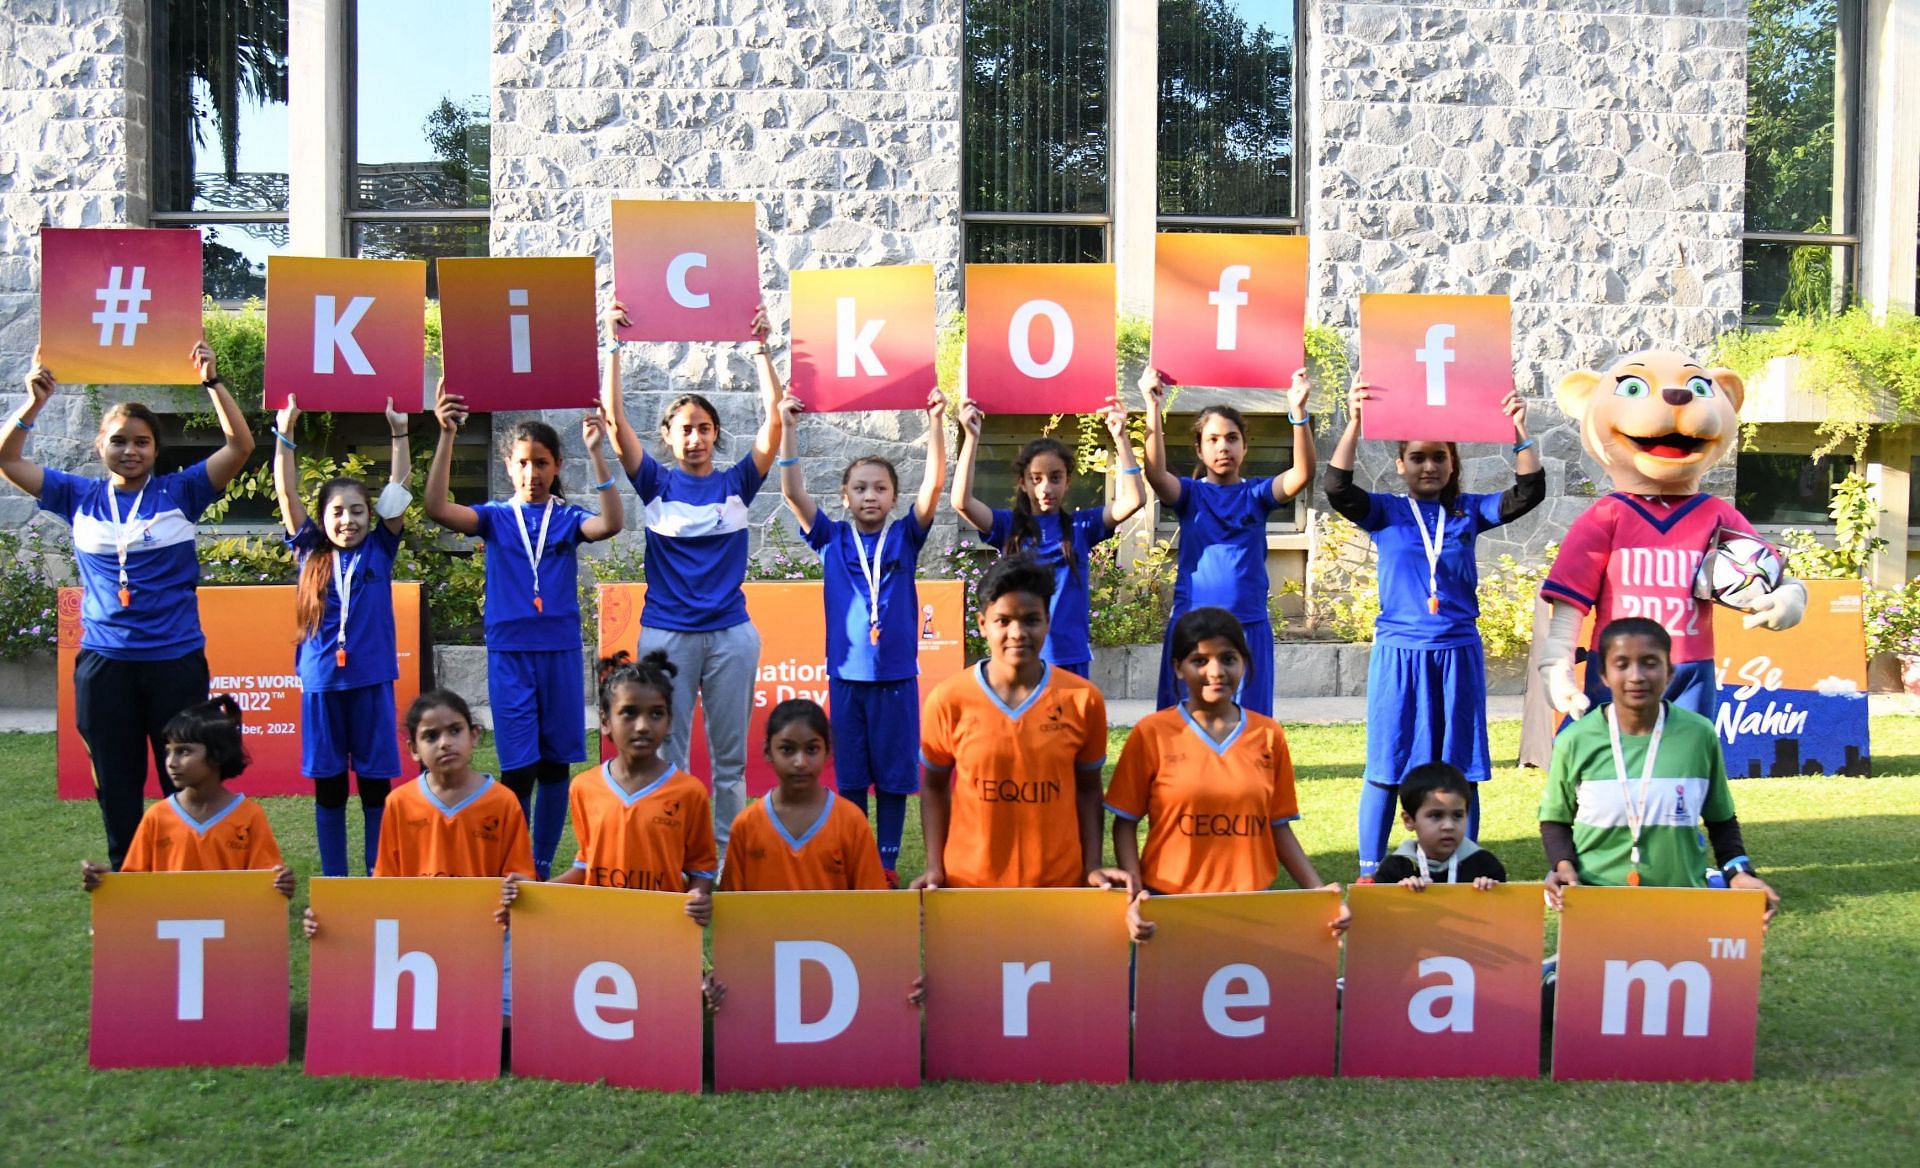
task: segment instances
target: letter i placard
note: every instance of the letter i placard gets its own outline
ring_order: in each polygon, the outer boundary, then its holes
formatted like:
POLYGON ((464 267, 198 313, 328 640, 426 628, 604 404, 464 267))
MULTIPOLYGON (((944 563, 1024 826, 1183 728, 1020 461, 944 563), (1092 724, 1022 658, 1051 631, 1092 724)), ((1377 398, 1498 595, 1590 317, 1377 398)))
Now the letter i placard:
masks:
POLYGON ((500 879, 391 878, 379 879, 318 878, 310 882, 311 905, 321 929, 312 940, 305 1072, 315 1075, 379 1075, 427 1079, 492 1079, 499 1073, 503 1002, 504 934, 492 916, 500 901, 500 879))
POLYGON ((478 413, 512 409, 591 408, 597 400, 598 366, 594 262, 590 256, 537 258, 444 258, 436 261, 441 304, 444 372, 448 391, 464 395, 468 408, 478 413))
POLYGON ((924 408, 929 390, 935 388, 935 286, 932 266, 918 265, 792 272, 791 391, 813 412, 924 408))
POLYGON ((289 1047, 287 899, 274 890, 272 872, 247 872, 114 874, 105 877, 90 899, 93 930, 93 965, 89 1062, 96 1068, 251 1065, 284 1063, 289 1047))
POLYGON ((1753 1073, 1763 936, 1764 894, 1757 890, 1574 887, 1566 891, 1562 917, 1553 1040, 1553 1078, 1647 1081, 1751 1080, 1753 1073))
POLYGON ((628 309, 631 324, 619 332, 622 341, 742 341, 751 339, 751 318, 761 299, 756 203, 741 201, 614 200, 610 209, 615 293, 628 309))
MULTIPOLYGON (((1364 439, 1489 442, 1511 441, 1515 432, 1498 404, 1515 386, 1511 344, 1510 300, 1504 295, 1432 295, 1364 294, 1360 298, 1360 368, 1367 374, 1373 396, 1362 415, 1364 439)), ((1323 392, 1338 393, 1337 387, 1322 387, 1323 392)))
POLYGON ((200 379, 189 353, 202 334, 202 241, 199 229, 45 229, 41 230, 40 348, 43 362, 66 384, 196 384, 200 379))
POLYGON ((270 411, 282 407, 291 393, 304 411, 381 412, 389 397, 400 412, 417 413, 423 405, 424 321, 426 264, 419 260, 379 260, 269 256, 264 401, 270 411))

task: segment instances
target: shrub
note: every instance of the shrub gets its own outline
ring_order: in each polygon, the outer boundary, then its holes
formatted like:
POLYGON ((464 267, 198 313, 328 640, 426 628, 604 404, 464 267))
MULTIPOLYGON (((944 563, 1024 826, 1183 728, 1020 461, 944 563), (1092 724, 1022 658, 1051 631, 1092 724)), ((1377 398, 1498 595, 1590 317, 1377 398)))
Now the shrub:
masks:
POLYGON ((0 654, 0 659, 14 661, 56 650, 58 643, 58 590, 62 582, 60 574, 70 555, 70 550, 49 544, 37 525, 20 532, 0 531, 0 654))
POLYGON ((1896 589, 1867 588, 1863 595, 1863 608, 1866 648, 1868 655, 1884 652, 1907 655, 1920 654, 1920 580, 1914 580, 1896 589))

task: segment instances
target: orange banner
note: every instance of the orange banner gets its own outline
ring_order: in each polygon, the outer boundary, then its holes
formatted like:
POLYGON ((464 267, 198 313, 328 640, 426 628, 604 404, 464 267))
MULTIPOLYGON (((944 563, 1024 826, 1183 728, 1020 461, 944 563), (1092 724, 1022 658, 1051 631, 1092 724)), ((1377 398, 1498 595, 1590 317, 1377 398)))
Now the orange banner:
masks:
POLYGON ((423 400, 425 261, 269 256, 268 261, 267 329, 264 399, 267 410, 278 410, 292 393, 303 410, 381 412, 389 398, 400 412, 418 413, 423 400))
POLYGON ((937 383, 935 368, 936 333, 934 272, 932 266, 916 265, 792 272, 791 277, 792 309, 790 391, 813 412, 920 409, 937 383))
POLYGON ((1351 889, 1352 922, 1348 933, 1341 1034, 1341 1075, 1417 1078, 1454 1077, 1538 1077, 1543 904, 1538 884, 1502 884, 1484 893, 1468 885, 1433 885, 1419 892, 1393 885, 1362 886, 1351 889))
POLYGON ((1339 942, 1328 928, 1339 912, 1339 892, 1317 890, 1198 896, 1155 896, 1143 903, 1142 916, 1158 926, 1154 938, 1138 947, 1135 998, 1134 1077, 1142 1081, 1266 1079, 1333 1075, 1339 942))
POLYGON ((1360 298, 1360 363, 1373 389, 1362 419, 1364 439, 1511 442, 1515 430, 1500 408, 1500 401, 1515 388, 1511 340, 1510 304, 1507 296, 1363 294, 1360 298))
POLYGON ((314 1075, 376 1075, 432 1079, 492 1079, 499 1074, 503 994, 503 932, 493 918, 503 885, 496 879, 320 878, 310 881, 311 906, 321 928, 312 941, 305 1072, 314 1075))
POLYGON ((513 1074, 574 1082, 604 1081, 615 1086, 696 1093, 701 1089, 703 1049, 701 929, 686 917, 684 895, 538 883, 524 885, 512 909, 514 951, 514 1035, 511 1052, 513 1074))
POLYGON ((595 265, 591 256, 528 258, 442 258, 436 261, 442 318, 444 376, 448 391, 464 395, 468 409, 479 412, 519 409, 593 408, 597 400, 598 374, 595 265))
POLYGON ((967 395, 988 413, 1025 414, 1084 413, 1095 411, 1116 392, 1115 270, 1112 264, 969 264, 966 269, 967 342, 965 359, 967 395))
POLYGON ((1762 960, 1764 893, 1749 890, 1577 887, 1566 890, 1561 926, 1552 1056, 1552 1078, 1650 1081, 1751 1080, 1753 1069, 1762 960))
MULTIPOLYGON (((776 785, 773 773, 760 748, 765 736, 765 719, 775 705, 790 698, 808 698, 828 706, 823 585, 812 581, 791 583, 755 582, 743 585, 749 616, 761 638, 760 666, 756 680, 748 740, 746 780, 749 796, 759 796, 776 785)), ((961 582, 920 580, 917 586, 922 608, 919 687, 922 698, 941 681, 964 667, 964 594, 961 582)), ((600 584, 599 656, 621 649, 633 651, 639 639, 644 583, 600 584)), ((703 720, 696 709, 689 771, 710 784, 711 776, 703 720)), ((831 769, 821 780, 833 784, 831 769)), ((611 756, 603 743, 603 758, 611 756)))
POLYGON ((98 1068, 251 1065, 284 1063, 289 1052, 288 900, 274 890, 272 872, 114 874, 105 876, 90 898, 94 942, 89 1063, 98 1068))
POLYGON ((202 379, 189 358, 191 349, 202 337, 202 242, 199 230, 122 228, 70 229, 43 228, 40 233, 41 253, 40 346, 44 363, 66 384, 196 384, 202 379))
POLYGON ((628 310, 631 325, 619 333, 624 341, 742 341, 751 339, 751 319, 761 299, 756 203, 741 201, 614 200, 612 206, 613 277, 616 294, 628 310))
POLYGON ((901 892, 786 892, 778 893, 721 893, 715 897, 713 932, 714 976, 728 986, 723 1006, 713 1021, 714 1085, 718 1091, 814 1087, 911 1087, 920 1083, 920 1017, 908 999, 920 962, 919 897, 901 892))
POLYGON ((1305 366, 1304 333, 1309 240, 1304 236, 1179 233, 1157 234, 1151 364, 1171 384, 1244 388, 1283 388, 1289 384, 1293 370, 1305 366))
MULTIPOLYGON (((295 665, 295 587, 291 585, 201 586, 197 595, 211 677, 211 693, 233 693, 243 710, 245 742, 251 761, 247 772, 232 785, 253 796, 311 794, 311 785, 300 773, 301 691, 295 665)), ((62 799, 92 799, 95 795, 90 758, 76 728, 73 678, 82 634, 80 588, 62 588, 58 600, 57 701, 57 793, 62 799)), ((392 586, 399 675, 395 686, 396 724, 403 760, 408 758, 400 717, 420 691, 420 584, 399 581, 392 586)), ((159 797, 158 776, 149 770, 148 797, 159 797)))
POLYGON ((1124 1082, 1128 1074, 1128 942, 1124 892, 1087 889, 1011 890, 938 890, 924 895, 924 946, 927 983, 925 1063, 928 1078, 986 1081, 1124 1082))

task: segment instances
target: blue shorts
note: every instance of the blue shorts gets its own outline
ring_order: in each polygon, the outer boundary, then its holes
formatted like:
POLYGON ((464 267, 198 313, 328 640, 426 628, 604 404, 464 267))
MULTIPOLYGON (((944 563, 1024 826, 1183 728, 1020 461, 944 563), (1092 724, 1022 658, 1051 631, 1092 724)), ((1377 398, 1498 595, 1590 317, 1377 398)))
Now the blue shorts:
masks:
MULTIPOLYGON (((1270 621, 1242 624, 1251 656, 1238 697, 1238 704, 1244 708, 1272 718, 1274 694, 1274 642, 1270 621)), ((1174 671, 1172 657, 1172 637, 1174 626, 1182 614, 1175 614, 1169 620, 1164 636, 1162 662, 1157 697, 1157 708, 1166 709, 1186 700, 1186 688, 1174 671)))
POLYGON ((1070 673, 1085 679, 1090 679, 1090 661, 1064 664, 1052 663, 1053 667, 1070 673))
POLYGON ((889 682, 858 682, 829 679, 829 712, 834 741, 834 762, 837 787, 843 792, 863 794, 873 786, 883 793, 903 796, 917 793, 919 786, 920 709, 918 682, 913 679, 889 682))
MULTIPOLYGON (((1692 711, 1712 721, 1717 707, 1717 679, 1713 660, 1676 664, 1665 696, 1675 707, 1692 711)), ((1595 708, 1611 699, 1611 692, 1602 680, 1602 664, 1597 656, 1589 655, 1583 689, 1595 708)))
POLYGON ((1409 769, 1436 760, 1453 764, 1473 783, 1491 778, 1490 750, 1487 731, 1484 650, 1478 642, 1453 648, 1407 648, 1376 640, 1370 655, 1367 696, 1367 758, 1364 776, 1369 783, 1396 787, 1409 769))
POLYGON ((341 690, 303 691, 301 700, 302 722, 302 774, 311 779, 345 775, 349 770, 362 779, 396 779, 402 775, 394 701, 394 685, 391 681, 341 690))
POLYGON ((584 719, 585 701, 582 655, 578 649, 537 651, 488 650, 488 686, 493 718, 493 734, 501 770, 514 770, 543 762, 580 762, 586 759, 584 719))

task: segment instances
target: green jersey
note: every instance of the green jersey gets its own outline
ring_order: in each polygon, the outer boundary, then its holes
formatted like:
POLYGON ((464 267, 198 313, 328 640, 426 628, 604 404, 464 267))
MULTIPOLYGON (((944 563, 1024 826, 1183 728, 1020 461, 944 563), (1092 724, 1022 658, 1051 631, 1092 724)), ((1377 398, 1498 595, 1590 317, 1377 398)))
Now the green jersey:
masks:
POLYGON ((1735 816, 1721 747, 1710 720, 1666 702, 1664 730, 1649 782, 1641 783, 1651 735, 1620 735, 1626 780, 1623 785, 1613 757, 1606 706, 1597 707, 1562 732, 1557 739, 1539 814, 1542 821, 1572 824, 1578 873, 1581 883, 1606 886, 1626 885, 1633 842, 1629 811, 1642 815, 1638 868, 1643 885, 1659 887, 1704 887, 1709 854, 1700 832, 1701 821, 1720 823, 1735 816))

